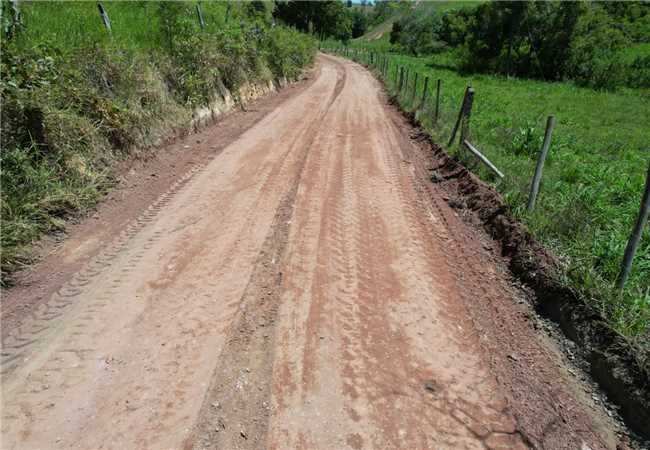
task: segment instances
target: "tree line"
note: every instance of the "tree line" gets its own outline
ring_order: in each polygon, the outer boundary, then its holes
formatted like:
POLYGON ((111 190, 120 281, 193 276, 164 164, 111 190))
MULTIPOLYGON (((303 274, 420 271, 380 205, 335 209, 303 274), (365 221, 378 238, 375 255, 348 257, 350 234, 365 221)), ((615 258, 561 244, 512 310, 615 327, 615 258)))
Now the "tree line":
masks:
POLYGON ((443 12, 421 15, 415 7, 393 24, 390 40, 394 50, 415 55, 428 55, 449 51, 453 53, 459 69, 467 71, 496 73, 549 80, 572 79, 581 85, 610 89, 620 86, 650 87, 650 2, 500 2, 494 1, 443 12))
POLYGON ((321 40, 329 38, 335 39, 346 43, 351 39, 362 36, 366 31, 370 22, 370 15, 365 11, 370 9, 370 5, 366 3, 355 5, 350 1, 345 2, 333 0, 326 1, 277 1, 273 14, 275 18, 302 31, 312 33, 318 36, 321 40))

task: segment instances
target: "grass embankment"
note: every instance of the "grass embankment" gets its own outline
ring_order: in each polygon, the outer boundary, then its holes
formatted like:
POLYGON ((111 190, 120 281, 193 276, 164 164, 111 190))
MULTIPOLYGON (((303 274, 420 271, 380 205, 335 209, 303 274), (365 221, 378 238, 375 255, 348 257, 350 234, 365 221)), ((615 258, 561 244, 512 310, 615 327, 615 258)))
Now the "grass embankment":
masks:
MULTIPOLYGON (((95 2, 20 2, 24 22, 11 39, 3 40, 0 87, 2 98, 2 179, 1 208, 2 212, 1 257, 2 283, 7 283, 9 274, 29 261, 28 245, 43 233, 62 229, 66 216, 83 213, 95 204, 115 178, 111 170, 119 158, 140 153, 178 130, 187 128, 193 109, 218 97, 225 87, 236 96, 238 88, 249 82, 262 82, 283 77, 293 78, 313 59, 315 44, 312 38, 282 26, 272 26, 269 6, 249 3, 201 2, 205 28, 199 26, 195 2, 109 2, 103 2, 112 23, 111 34, 103 26, 95 2)), ((3 19, 8 20, 10 12, 3 1, 3 19)))
POLYGON ((622 295, 613 288, 627 241, 638 212, 650 155, 650 132, 648 128, 650 113, 650 97, 647 91, 629 90, 616 93, 599 92, 565 83, 551 83, 484 75, 461 75, 455 71, 437 67, 436 58, 418 58, 392 55, 388 87, 394 94, 397 88, 396 69, 398 65, 409 69, 408 87, 398 99, 404 108, 412 111, 422 97, 424 77, 429 76, 428 100, 417 116, 434 139, 454 154, 483 179, 496 186, 519 219, 526 224, 537 238, 561 257, 564 267, 563 282, 598 310, 615 329, 636 345, 650 351, 650 227, 646 227, 634 261, 632 274, 622 295), (471 121, 471 141, 507 176, 501 181, 456 143, 446 147, 467 85, 473 86, 475 93, 471 121), (557 121, 536 208, 532 214, 526 211, 527 198, 548 115, 554 115, 557 121), (442 79, 439 123, 433 124, 436 79, 442 79), (414 72, 419 73, 415 101, 412 101, 414 72))

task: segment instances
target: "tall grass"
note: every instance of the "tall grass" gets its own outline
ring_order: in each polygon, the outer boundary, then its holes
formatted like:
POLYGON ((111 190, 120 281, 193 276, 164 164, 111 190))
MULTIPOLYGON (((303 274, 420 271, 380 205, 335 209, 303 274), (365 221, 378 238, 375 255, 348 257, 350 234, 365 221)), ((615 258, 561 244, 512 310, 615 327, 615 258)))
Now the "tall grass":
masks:
POLYGON ((650 350, 650 228, 645 229, 634 263, 632 274, 622 294, 613 289, 628 238, 638 212, 650 155, 650 97, 647 92, 632 89, 617 93, 599 92, 565 83, 551 83, 486 75, 462 75, 452 70, 441 68, 435 58, 417 58, 391 54, 387 84, 390 91, 397 95, 396 67, 402 66, 410 70, 409 83, 397 100, 407 110, 419 110, 418 117, 433 138, 461 160, 483 179, 495 185, 503 195, 517 217, 527 225, 534 235, 561 257, 564 265, 564 282, 599 310, 620 333, 650 350), (455 142, 451 147, 446 147, 465 91, 470 84, 475 91, 471 122, 471 141, 507 176, 500 180, 455 142), (527 198, 548 115, 554 115, 557 121, 536 208, 531 214, 526 211, 527 198), (442 80, 439 121, 433 124, 433 105, 436 79, 442 80), (420 105, 425 76, 429 77, 428 103, 420 105), (417 71, 416 101, 412 102, 413 80, 417 71))
MULTIPOLYGON (((99 14, 96 2, 78 1, 69 2, 47 1, 34 2, 21 2, 23 19, 25 30, 16 37, 19 45, 29 46, 51 44, 64 51, 74 51, 80 47, 89 44, 97 44, 103 46, 111 44, 125 50, 158 50, 166 45, 163 26, 158 10, 160 1, 106 1, 102 3, 110 18, 112 31, 109 33, 105 28, 99 14)), ((230 22, 236 23, 243 18, 243 4, 234 2, 228 7, 227 2, 202 2, 201 6, 206 22, 206 33, 211 34, 223 28, 226 21, 226 10, 230 22)), ((191 8, 195 7, 197 2, 183 2, 189 7, 188 11, 189 19, 198 21, 191 8)))

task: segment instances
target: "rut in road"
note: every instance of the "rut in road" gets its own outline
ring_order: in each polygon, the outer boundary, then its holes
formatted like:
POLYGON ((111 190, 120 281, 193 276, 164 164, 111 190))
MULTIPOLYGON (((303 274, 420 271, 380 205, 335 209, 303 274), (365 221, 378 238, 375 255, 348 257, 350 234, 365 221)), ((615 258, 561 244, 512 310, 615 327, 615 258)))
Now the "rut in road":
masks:
POLYGON ((206 165, 188 173, 20 327, 3 337, 2 384, 2 448, 530 448, 615 448, 614 425, 574 390, 557 352, 522 319, 525 311, 513 301, 516 291, 472 231, 458 219, 427 180, 426 161, 408 136, 408 127, 389 106, 378 82, 360 65, 321 55, 311 84, 264 117, 206 165))

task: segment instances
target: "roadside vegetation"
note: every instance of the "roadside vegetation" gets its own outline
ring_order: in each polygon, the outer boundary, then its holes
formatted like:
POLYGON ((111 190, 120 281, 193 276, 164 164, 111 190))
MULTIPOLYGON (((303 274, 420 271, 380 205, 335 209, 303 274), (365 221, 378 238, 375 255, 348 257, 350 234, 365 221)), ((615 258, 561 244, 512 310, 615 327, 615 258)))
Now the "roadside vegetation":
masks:
POLYGON ((20 2, 19 18, 9 2, 2 1, 2 54, 0 64, 0 90, 2 101, 1 155, 2 283, 10 282, 10 274, 30 261, 29 245, 43 233, 63 229, 66 218, 84 213, 93 206, 115 180, 115 162, 128 156, 143 156, 153 146, 187 128, 194 108, 208 103, 229 90, 236 98, 239 88, 248 83, 262 83, 281 78, 293 79, 314 59, 316 39, 274 20, 274 2, 201 2, 202 28, 196 1, 168 2, 102 2, 110 20, 111 31, 103 24, 96 2, 20 2))
MULTIPOLYGON (((409 78, 399 102, 407 110, 419 109, 418 118, 433 138, 485 180, 497 186, 514 213, 538 239, 560 257, 563 268, 562 281, 602 314, 612 327, 642 351, 641 360, 650 350, 650 226, 645 229, 635 258, 631 277, 621 293, 614 288, 625 247, 638 212, 650 157, 648 53, 650 6, 638 3, 516 3, 438 4, 425 2, 403 6, 402 2, 378 2, 382 9, 393 8, 397 17, 390 30, 377 38, 372 27, 364 37, 351 42, 350 47, 390 53, 390 88, 394 94, 397 85, 396 68, 402 66, 409 70, 409 78), (501 181, 456 143, 446 147, 467 85, 475 89, 471 121, 471 140, 507 176, 501 181), (557 120, 536 209, 531 213, 526 212, 526 201, 544 133, 546 117, 553 114, 557 120), (442 80, 439 120, 434 124, 435 81, 442 80), (420 105, 425 77, 429 77, 428 102, 420 105), (532 29, 509 28, 508 18, 519 24, 530 21, 532 29), (414 74, 419 73, 414 97, 414 74)), ((340 47, 342 43, 328 42, 325 47, 340 47)))

